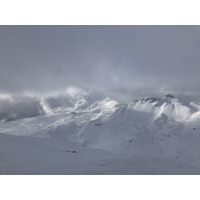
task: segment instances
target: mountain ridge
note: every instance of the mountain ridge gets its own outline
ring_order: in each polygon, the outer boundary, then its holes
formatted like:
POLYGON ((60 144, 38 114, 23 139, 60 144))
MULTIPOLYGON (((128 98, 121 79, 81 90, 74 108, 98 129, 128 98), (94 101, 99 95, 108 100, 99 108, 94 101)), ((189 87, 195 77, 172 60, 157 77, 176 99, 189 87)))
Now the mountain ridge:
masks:
MULTIPOLYGON (((1 121, 0 128, 0 133, 22 136, 29 136, 33 137, 58 139, 78 142, 86 146, 93 148, 106 150, 111 152, 132 155, 167 156, 182 159, 189 159, 188 150, 183 148, 187 138, 188 142, 189 148, 199 148, 197 142, 200 138, 199 129, 200 114, 198 104, 192 103, 184 103, 177 99, 173 95, 169 94, 160 98, 149 97, 134 101, 127 104, 119 102, 111 98, 101 95, 96 95, 95 92, 82 90, 78 88, 68 88, 65 93, 39 97, 33 97, 34 102, 29 105, 38 105, 42 109, 37 116, 30 116, 25 118, 21 117, 18 119, 1 121), (183 155, 178 155, 180 150, 183 155)), ((193 152, 191 158, 200 158, 198 154, 193 152)), ((15 107, 19 104, 19 100, 15 107)))

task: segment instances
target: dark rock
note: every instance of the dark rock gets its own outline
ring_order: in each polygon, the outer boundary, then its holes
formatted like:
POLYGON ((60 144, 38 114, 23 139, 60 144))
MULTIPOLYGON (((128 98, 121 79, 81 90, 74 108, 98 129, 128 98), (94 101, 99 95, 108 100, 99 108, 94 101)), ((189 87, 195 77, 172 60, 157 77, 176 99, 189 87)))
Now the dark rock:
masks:
POLYGON ((166 94, 168 95, 165 95, 165 97, 172 98, 174 98, 174 95, 170 94, 166 94))
POLYGON ((146 101, 152 102, 150 103, 156 102, 156 98, 150 97, 145 98, 141 99, 141 101, 145 101, 148 102, 146 101))

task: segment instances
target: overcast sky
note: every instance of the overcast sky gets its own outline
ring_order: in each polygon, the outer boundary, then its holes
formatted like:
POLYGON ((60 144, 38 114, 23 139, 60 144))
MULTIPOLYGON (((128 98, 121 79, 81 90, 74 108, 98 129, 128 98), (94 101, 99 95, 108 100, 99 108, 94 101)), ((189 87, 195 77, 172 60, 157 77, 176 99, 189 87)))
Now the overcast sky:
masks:
POLYGON ((0 26, 0 92, 9 93, 17 93, 27 91, 53 91, 63 89, 69 86, 79 86, 88 88, 105 90, 123 88, 137 90, 152 88, 155 92, 168 88, 183 92, 199 91, 200 87, 200 30, 199 26, 0 26))

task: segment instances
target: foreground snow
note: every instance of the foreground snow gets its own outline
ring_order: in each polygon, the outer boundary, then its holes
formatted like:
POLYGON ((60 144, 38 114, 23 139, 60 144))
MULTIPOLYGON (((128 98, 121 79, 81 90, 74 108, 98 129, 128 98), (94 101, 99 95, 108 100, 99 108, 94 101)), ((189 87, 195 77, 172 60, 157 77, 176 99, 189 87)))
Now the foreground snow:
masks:
POLYGON ((78 88, 69 88, 63 93, 54 94, 43 96, 26 96, 20 97, 4 96, 0 96, 0 137, 0 173, 3 174, 199 174, 200 164, 200 104, 177 99, 172 95, 168 95, 158 98, 154 98, 150 97, 130 102, 129 104, 125 104, 100 94, 89 91, 85 91, 78 88))
POLYGON ((200 174, 199 168, 193 163, 190 164, 172 159, 161 159, 146 157, 136 156, 126 157, 100 150, 86 148, 79 144, 65 141, 46 139, 41 139, 29 137, 15 136, 0 134, 0 174, 77 174, 200 174))

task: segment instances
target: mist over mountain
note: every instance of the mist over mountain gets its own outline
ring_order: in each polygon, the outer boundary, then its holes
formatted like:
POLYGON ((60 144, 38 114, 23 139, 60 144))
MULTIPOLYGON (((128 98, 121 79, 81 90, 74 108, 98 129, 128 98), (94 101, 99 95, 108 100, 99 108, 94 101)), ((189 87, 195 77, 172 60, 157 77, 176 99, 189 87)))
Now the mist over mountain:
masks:
POLYGON ((27 92, 53 92, 58 90, 62 90, 70 86, 74 86, 104 91, 123 89, 141 93, 142 91, 150 93, 162 92, 167 93, 166 90, 183 94, 187 94, 198 95, 199 87, 200 60, 198 53, 200 49, 200 41, 199 26, 0 26, 0 40, 1 44, 0 49, 0 92, 15 94, 27 92))
POLYGON ((187 149, 184 150, 180 141, 185 141, 190 140, 191 150, 195 145, 199 146, 197 142, 200 138, 198 135, 200 128, 200 102, 188 102, 183 99, 178 99, 172 94, 167 94, 161 97, 146 97, 141 99, 133 100, 128 103, 122 103, 101 93, 90 90, 85 90, 75 87, 70 87, 61 93, 51 94, 39 96, 15 96, 5 97, 0 100, 0 118, 1 122, 0 127, 0 132, 5 134, 21 136, 27 136, 43 138, 51 138, 81 143, 85 146, 109 151, 115 153, 121 153, 127 155, 145 155, 174 158, 178 157, 183 160, 192 160, 199 159, 199 152, 193 152, 188 154, 187 149), (174 143, 178 144, 170 146, 174 143))
POLYGON ((0 26, 0 168, 0 174, 199 174, 200 158, 200 78, 200 59, 199 55, 200 45, 200 26, 0 26))

